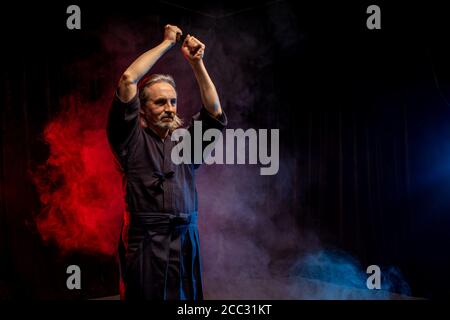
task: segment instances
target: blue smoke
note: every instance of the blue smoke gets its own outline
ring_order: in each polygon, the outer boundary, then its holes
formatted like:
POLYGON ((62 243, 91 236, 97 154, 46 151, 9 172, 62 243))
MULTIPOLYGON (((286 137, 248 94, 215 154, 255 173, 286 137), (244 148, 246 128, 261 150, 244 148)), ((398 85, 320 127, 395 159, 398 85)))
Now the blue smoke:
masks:
POLYGON ((393 266, 390 266, 382 270, 382 279, 381 286, 382 290, 386 290, 387 291, 410 296, 411 294, 411 289, 398 268, 393 266))
POLYGON ((400 271, 394 267, 381 268, 381 289, 367 289, 367 278, 372 274, 367 274, 365 270, 357 260, 346 253, 335 250, 328 250, 324 249, 317 252, 309 254, 299 259, 294 265, 291 270, 291 277, 295 277, 302 280, 307 279, 309 284, 306 290, 307 294, 303 294, 303 298, 310 299, 330 299, 334 300, 353 299, 403 299, 411 294, 410 288, 404 279, 400 271))

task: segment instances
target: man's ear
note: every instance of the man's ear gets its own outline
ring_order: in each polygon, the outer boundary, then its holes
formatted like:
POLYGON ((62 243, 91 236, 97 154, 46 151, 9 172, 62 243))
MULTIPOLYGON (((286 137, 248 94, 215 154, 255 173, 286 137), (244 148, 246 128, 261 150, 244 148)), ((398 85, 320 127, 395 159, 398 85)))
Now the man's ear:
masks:
POLYGON ((145 117, 145 112, 141 110, 139 111, 139 115, 141 127, 146 128, 148 127, 147 121, 145 117))

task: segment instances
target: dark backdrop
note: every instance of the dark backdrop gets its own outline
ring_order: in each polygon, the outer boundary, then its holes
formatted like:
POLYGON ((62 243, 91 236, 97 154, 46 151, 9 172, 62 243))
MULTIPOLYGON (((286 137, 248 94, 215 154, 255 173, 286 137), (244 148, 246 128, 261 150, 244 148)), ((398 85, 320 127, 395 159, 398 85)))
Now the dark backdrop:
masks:
MULTIPOLYGON (((82 10, 82 30, 69 32, 65 26, 67 3, 2 3, 1 18, 2 61, 0 91, 1 100, 0 173, 0 298, 88 298, 117 294, 115 257, 77 252, 61 255, 56 244, 42 243, 32 218, 41 210, 38 194, 28 172, 48 158, 48 147, 41 137, 47 122, 57 115, 61 108, 60 97, 76 92, 90 102, 112 93, 120 74, 136 55, 157 43, 161 37, 162 26, 167 23, 177 24, 204 39, 208 47, 205 60, 219 90, 232 127, 280 128, 280 159, 290 159, 287 180, 279 179, 267 184, 260 201, 270 201, 278 189, 283 191, 283 203, 268 208, 294 218, 290 227, 300 231, 313 230, 323 242, 340 248, 355 256, 364 264, 396 265, 400 268, 414 296, 436 298, 450 297, 449 279, 450 175, 450 53, 448 47, 450 23, 443 5, 423 3, 378 2, 382 10, 382 30, 370 31, 365 28, 366 9, 371 3, 316 3, 298 1, 200 3, 126 1, 122 3, 77 1, 82 10), (74 259, 86 271, 82 293, 65 290, 65 266, 74 259), (119 38, 122 24, 137 35, 135 47, 129 47, 130 42, 108 43, 119 38), (115 39, 109 32, 117 32, 115 39)), ((286 253, 273 253, 271 261, 275 261, 286 253)), ((231 186, 240 179, 234 177, 226 183, 231 186)))

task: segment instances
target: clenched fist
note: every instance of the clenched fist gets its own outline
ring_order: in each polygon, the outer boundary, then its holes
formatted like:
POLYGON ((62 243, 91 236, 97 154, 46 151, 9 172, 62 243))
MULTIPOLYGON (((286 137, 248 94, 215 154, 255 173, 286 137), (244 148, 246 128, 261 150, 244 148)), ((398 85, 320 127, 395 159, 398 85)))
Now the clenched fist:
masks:
POLYGON ((164 40, 168 40, 169 41, 173 44, 175 44, 179 36, 180 37, 182 34, 182 30, 176 26, 168 24, 168 25, 165 26, 164 33, 164 40))
POLYGON ((185 57, 191 64, 194 63, 198 62, 203 59, 204 52, 205 48, 205 45, 193 36, 187 35, 186 38, 183 43, 181 48, 182 52, 185 57))

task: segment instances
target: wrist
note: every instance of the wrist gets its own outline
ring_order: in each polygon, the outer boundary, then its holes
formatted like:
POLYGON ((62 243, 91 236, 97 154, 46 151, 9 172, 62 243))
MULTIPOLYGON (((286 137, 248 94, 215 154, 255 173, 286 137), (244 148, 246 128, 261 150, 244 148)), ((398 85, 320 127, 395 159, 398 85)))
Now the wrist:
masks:
POLYGON ((194 71, 196 70, 200 70, 202 68, 203 64, 203 59, 198 59, 200 60, 193 60, 189 61, 189 63, 194 70, 194 71))
POLYGON ((171 40, 167 39, 164 39, 161 44, 163 46, 169 49, 170 48, 174 46, 176 42, 176 41, 171 40))

